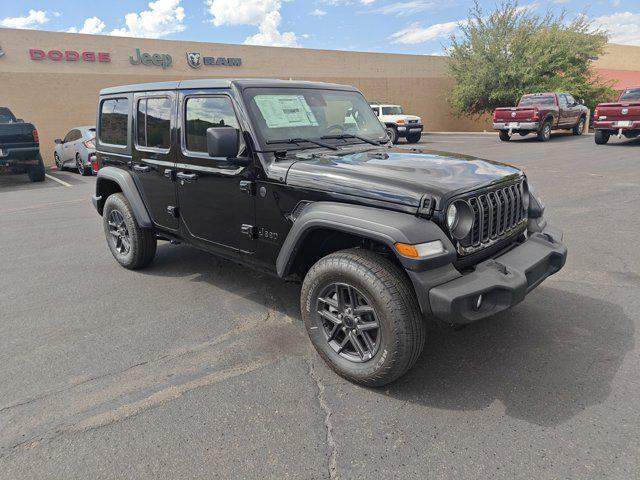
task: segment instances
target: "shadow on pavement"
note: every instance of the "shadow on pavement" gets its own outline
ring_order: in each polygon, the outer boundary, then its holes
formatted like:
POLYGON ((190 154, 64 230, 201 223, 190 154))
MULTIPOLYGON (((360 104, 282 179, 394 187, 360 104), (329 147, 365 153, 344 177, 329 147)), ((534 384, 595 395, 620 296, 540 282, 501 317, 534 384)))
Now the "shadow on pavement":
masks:
MULTIPOLYGON (((381 390, 374 390, 401 400, 447 410, 482 410, 498 400, 504 405, 506 415, 539 425, 550 426, 561 424, 588 407, 603 402, 610 394, 612 382, 627 352, 633 347, 634 326, 621 307, 609 302, 541 285, 521 304, 513 309, 459 331, 443 328, 430 328, 423 354, 411 371, 397 382, 381 390)), ((194 276, 191 281, 204 282, 268 307, 299 321, 299 286, 285 283, 278 279, 229 262, 190 247, 175 247, 161 244, 155 262, 143 274, 176 277, 194 276)))

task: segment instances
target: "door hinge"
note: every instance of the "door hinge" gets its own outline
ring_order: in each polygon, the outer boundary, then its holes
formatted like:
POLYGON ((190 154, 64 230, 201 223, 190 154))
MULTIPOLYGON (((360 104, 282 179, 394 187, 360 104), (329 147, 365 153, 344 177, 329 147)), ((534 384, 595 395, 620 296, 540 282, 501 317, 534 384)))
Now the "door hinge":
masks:
POLYGON ((252 196, 255 195, 255 186, 254 182, 245 180, 241 180, 239 184, 240 190, 242 192, 252 196))
POLYGON ((166 211, 169 215, 175 218, 179 218, 179 211, 178 207, 174 206, 167 206, 166 211))
POLYGON ((429 195, 423 195, 423 197, 421 198, 417 214, 421 217, 429 219, 432 215, 435 208, 435 199, 429 195))
POLYGON ((242 224, 241 227, 241 233, 248 236, 252 239, 256 239, 256 230, 254 226, 246 224, 242 224))

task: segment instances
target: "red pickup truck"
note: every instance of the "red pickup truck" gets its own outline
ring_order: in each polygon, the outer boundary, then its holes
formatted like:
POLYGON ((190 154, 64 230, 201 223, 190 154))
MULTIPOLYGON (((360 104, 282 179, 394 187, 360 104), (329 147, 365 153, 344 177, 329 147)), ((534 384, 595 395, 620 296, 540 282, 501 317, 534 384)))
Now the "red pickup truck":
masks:
POLYGON ((620 139, 623 136, 627 138, 634 138, 640 135, 640 87, 633 87, 624 90, 620 95, 617 103, 604 103, 597 106, 594 113, 595 143, 600 145, 608 142, 611 135, 617 134, 620 139))
POLYGON ((578 102, 568 93, 534 93, 522 96, 517 107, 497 108, 493 114, 493 128, 499 131, 500 140, 509 141, 513 133, 517 133, 524 137, 530 133, 535 133, 539 141, 549 141, 552 130, 563 129, 571 129, 575 135, 581 135, 584 131, 587 120, 588 109, 584 106, 582 101, 578 102))

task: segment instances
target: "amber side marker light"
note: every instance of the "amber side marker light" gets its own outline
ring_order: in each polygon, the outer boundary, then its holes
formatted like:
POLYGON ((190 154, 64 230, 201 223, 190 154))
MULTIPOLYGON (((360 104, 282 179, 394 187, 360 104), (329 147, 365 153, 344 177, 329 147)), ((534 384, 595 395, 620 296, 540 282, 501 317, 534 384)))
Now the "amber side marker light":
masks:
POLYGON ((411 258, 424 258, 440 254, 445 251, 443 243, 439 240, 413 245, 411 244, 406 244, 398 242, 394 244, 396 251, 403 256, 411 258))

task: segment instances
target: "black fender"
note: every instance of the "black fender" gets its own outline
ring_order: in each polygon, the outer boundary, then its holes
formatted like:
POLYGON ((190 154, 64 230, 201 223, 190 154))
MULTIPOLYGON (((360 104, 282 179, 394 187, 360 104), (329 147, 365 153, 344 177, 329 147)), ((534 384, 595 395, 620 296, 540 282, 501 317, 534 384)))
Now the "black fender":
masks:
POLYGON ((131 173, 123 169, 112 167, 103 167, 98 172, 96 182, 96 193, 91 200, 99 214, 102 215, 104 204, 109 193, 113 193, 113 189, 108 187, 109 182, 117 184, 120 190, 124 195, 131 206, 137 222, 143 228, 150 228, 154 226, 140 193, 136 186, 135 181, 131 173))
POLYGON ((297 254, 306 237, 318 229, 330 229, 359 236, 385 244, 395 253, 394 243, 399 242, 409 244, 418 244, 438 240, 442 240, 445 250, 442 254, 424 259, 413 259, 399 255, 397 257, 406 270, 423 270, 438 267, 455 261, 456 253, 454 246, 439 226, 430 220, 405 213, 377 208, 357 205, 331 202, 315 202, 308 205, 297 218, 284 241, 276 261, 277 274, 282 277, 289 275, 297 254))

